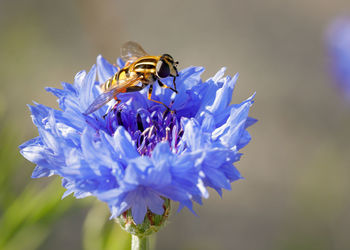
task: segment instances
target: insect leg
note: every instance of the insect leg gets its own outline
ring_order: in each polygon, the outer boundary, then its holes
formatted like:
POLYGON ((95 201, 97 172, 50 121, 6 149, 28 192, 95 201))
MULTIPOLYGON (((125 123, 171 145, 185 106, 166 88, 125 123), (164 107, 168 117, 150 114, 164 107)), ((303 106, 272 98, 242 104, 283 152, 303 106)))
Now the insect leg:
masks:
POLYGON ((172 87, 168 86, 160 81, 159 77, 157 80, 160 87, 164 88, 168 88, 172 90, 176 93, 178 93, 177 89, 176 91, 176 85, 174 90, 172 87))
POLYGON ((174 87, 176 93, 178 93, 176 86, 175 80, 176 78, 174 75, 173 79, 173 83, 174 87))
POLYGON ((120 104, 121 100, 116 97, 114 98, 116 101, 116 103, 115 103, 110 111, 111 111, 114 110, 112 111, 116 110, 117 106, 120 104))
POLYGON ((110 112, 116 110, 117 106, 120 104, 121 100, 116 97, 118 96, 116 96, 113 98, 117 101, 116 102, 111 109, 111 107, 108 108, 108 109, 104 115, 103 114, 103 119, 105 119, 105 118, 109 113, 110 112))
POLYGON ((116 102, 115 106, 119 104, 121 101, 121 100, 116 97, 118 96, 114 96, 114 98, 117 103, 116 102))
POLYGON ((151 101, 161 104, 167 108, 169 110, 171 109, 165 104, 159 101, 158 101, 151 99, 153 89, 153 85, 151 84, 149 88, 148 95, 148 99, 151 101))

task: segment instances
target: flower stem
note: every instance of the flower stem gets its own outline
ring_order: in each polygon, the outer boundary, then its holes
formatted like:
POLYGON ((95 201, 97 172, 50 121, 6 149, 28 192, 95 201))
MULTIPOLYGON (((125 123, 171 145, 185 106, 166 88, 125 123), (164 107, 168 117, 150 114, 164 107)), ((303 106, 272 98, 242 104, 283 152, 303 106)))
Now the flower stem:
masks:
POLYGON ((137 236, 133 235, 132 234, 131 250, 149 250, 149 242, 148 237, 145 237, 141 238, 137 236))

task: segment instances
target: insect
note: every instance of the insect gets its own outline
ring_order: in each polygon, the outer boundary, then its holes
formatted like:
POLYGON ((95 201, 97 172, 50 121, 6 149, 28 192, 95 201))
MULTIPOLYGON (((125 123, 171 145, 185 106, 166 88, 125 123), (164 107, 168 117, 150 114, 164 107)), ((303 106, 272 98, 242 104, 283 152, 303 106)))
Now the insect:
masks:
POLYGON ((177 93, 176 84, 175 80, 178 75, 177 67, 178 63, 168 54, 164 54, 160 56, 154 56, 148 55, 138 43, 130 41, 121 46, 121 58, 126 62, 125 66, 121 69, 112 77, 105 82, 101 86, 103 93, 99 95, 87 109, 84 113, 86 115, 93 113, 114 98, 117 102, 113 108, 114 108, 122 101, 117 98, 118 93, 134 92, 142 90, 149 85, 148 96, 148 100, 164 105, 169 110, 171 109, 162 102, 152 99, 153 84, 156 80, 161 88, 168 88, 177 93), (170 76, 173 77, 173 82, 174 88, 168 86, 161 82, 161 78, 165 78, 170 76))

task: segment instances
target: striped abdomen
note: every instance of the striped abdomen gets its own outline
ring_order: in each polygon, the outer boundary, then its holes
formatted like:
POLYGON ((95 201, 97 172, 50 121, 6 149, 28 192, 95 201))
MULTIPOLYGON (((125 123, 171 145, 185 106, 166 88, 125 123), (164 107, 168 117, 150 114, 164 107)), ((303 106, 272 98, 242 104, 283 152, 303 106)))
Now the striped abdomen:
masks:
POLYGON ((118 84, 120 80, 124 80, 129 78, 130 77, 129 70, 129 66, 127 66, 118 71, 114 76, 109 79, 103 84, 101 86, 102 90, 105 91, 117 84, 118 84))
MULTIPOLYGON (((158 60, 159 62, 159 57, 153 56, 149 56, 145 57, 142 57, 138 59, 133 63, 123 68, 119 71, 111 78, 106 81, 101 87, 104 92, 113 86, 130 78, 135 76, 135 74, 142 75, 151 75, 156 74, 156 67, 158 60)), ((150 79, 145 78, 146 82, 150 79)))
POLYGON ((133 63, 130 67, 130 71, 132 71, 138 73, 148 73, 155 74, 156 72, 156 67, 158 60, 159 62, 159 57, 151 56, 147 57, 144 57, 140 58, 133 63))

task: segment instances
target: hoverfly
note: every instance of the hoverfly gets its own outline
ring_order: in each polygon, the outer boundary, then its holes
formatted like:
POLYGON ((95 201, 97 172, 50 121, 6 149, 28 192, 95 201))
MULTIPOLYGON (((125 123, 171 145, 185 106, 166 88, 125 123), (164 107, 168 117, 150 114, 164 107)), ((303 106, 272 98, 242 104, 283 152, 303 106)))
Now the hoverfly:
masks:
POLYGON ((156 80, 161 87, 168 88, 177 93, 175 80, 178 75, 178 72, 176 67, 178 63, 168 54, 164 54, 160 56, 149 56, 138 43, 130 41, 121 46, 121 57, 126 64, 122 69, 118 70, 116 74, 101 85, 103 93, 98 96, 83 114, 87 115, 93 113, 114 98, 117 102, 114 107, 120 103, 120 100, 116 97, 120 93, 133 92, 142 90, 149 85, 148 96, 148 100, 164 105, 169 110, 170 110, 168 106, 162 102, 152 99, 153 84, 156 80), (161 82, 161 78, 165 78, 170 76, 173 77, 173 82, 174 88, 168 86, 161 82))

